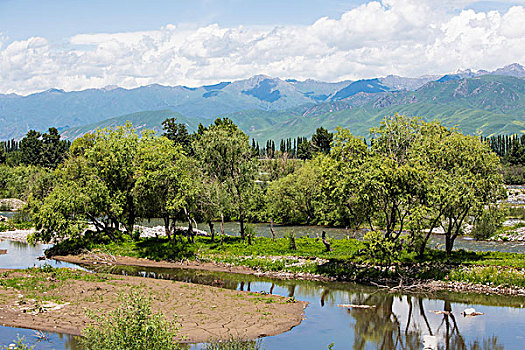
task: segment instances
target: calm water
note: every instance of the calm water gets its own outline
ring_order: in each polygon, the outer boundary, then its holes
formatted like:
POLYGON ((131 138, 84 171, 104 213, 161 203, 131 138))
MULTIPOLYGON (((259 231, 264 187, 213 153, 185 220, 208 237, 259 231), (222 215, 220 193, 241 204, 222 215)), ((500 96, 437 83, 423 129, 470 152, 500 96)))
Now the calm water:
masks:
MULTIPOLYGON (((51 245, 41 245, 43 244, 31 245, 21 242, 5 240, 0 240, 0 249, 7 249, 7 254, 0 256, 0 268, 20 269, 47 264, 56 267, 64 267, 81 268, 75 265, 48 259, 44 260, 38 260, 37 258, 43 256, 44 251, 51 245)), ((32 330, 0 326, 0 347, 8 345, 18 338, 16 336, 25 337, 26 343, 35 344, 35 350, 68 349, 75 350, 75 342, 72 336, 56 333, 45 333, 49 339, 39 341, 36 332, 32 330)))
MULTIPOLYGON (((390 294, 380 290, 351 283, 298 281, 284 281, 241 275, 179 269, 149 269, 130 267, 114 267, 104 271, 115 273, 167 279, 211 285, 220 285, 225 288, 256 292, 262 291, 310 302, 305 313, 306 318, 301 324, 290 331, 277 336, 262 339, 265 349, 327 349, 329 344, 334 343, 334 349, 421 349, 424 335, 434 335, 441 349, 523 349, 525 345, 525 298, 452 293, 421 294, 417 295, 390 294), (471 306, 486 315, 474 317, 464 317, 460 313, 471 306), (340 304, 371 305, 370 309, 347 309, 336 306, 340 304), (432 311, 452 311, 451 315, 439 315, 432 311)), ((194 345, 193 349, 201 349, 202 345, 194 345)))
MULTIPOLYGON (((380 290, 351 283, 327 283, 304 281, 283 281, 242 275, 178 269, 149 269, 129 267, 113 267, 110 272, 119 274, 140 275, 144 277, 161 278, 211 285, 219 285, 225 288, 249 291, 263 291, 310 302, 305 311, 305 320, 290 331, 277 336, 264 338, 262 342, 266 350, 287 349, 327 349, 329 344, 334 343, 334 349, 423 349, 423 336, 433 335, 440 349, 525 349, 525 298, 451 293, 422 294, 416 295, 390 294, 380 290), (473 307, 486 315, 474 317, 463 317, 460 312, 469 307, 473 307), (370 309, 348 309, 337 307, 338 304, 348 304, 371 305, 370 309), (433 311, 452 311, 450 316, 437 314, 433 311)), ((30 246, 23 243, 1 241, 0 249, 7 249, 9 254, 0 256, 0 267, 30 267, 44 262, 35 259, 42 255, 45 245, 30 246)), ((76 349, 71 336, 49 333, 49 341, 37 342, 35 349, 76 349)), ((18 334, 33 342, 37 341, 34 331, 0 326, 0 345, 8 345, 18 334)), ((48 261, 55 266, 75 266, 70 264, 60 264, 48 261)), ((201 349, 203 345, 195 344, 192 349, 201 349)))

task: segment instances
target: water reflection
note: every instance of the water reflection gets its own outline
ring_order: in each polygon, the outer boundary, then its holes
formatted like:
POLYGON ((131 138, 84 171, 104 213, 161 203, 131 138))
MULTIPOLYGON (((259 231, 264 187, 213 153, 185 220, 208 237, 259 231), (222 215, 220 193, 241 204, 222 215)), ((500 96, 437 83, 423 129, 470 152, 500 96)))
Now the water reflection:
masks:
POLYGON ((63 267, 78 268, 77 265, 61 262, 51 259, 42 259, 45 250, 52 245, 42 244, 31 245, 25 242, 6 240, 0 240, 0 250, 4 249, 7 250, 6 254, 0 254, 0 268, 18 269, 22 269, 30 267, 41 266, 45 264, 55 267, 63 267))
POLYGON ((44 332, 46 339, 43 339, 36 335, 34 330, 19 328, 0 326, 0 347, 7 346, 19 338, 24 338, 24 343, 34 347, 33 350, 53 350, 57 349, 74 350, 81 350, 78 342, 74 336, 57 333, 48 333, 44 332))
MULTIPOLYGON (((335 342, 334 349, 422 349, 425 339, 429 345, 435 342, 435 349, 521 349, 525 335, 525 313, 522 308, 525 303, 525 298, 461 293, 438 293, 413 295, 393 294, 374 288, 350 283, 301 281, 293 280, 275 280, 254 276, 181 269, 148 269, 132 267, 100 267, 105 272, 175 280, 217 286, 230 289, 276 294, 310 302, 306 312, 306 318, 301 325, 281 335, 265 338, 263 342, 265 349, 297 348, 302 349, 326 349, 329 343, 335 342), (474 317, 465 317, 460 313, 471 306, 486 315, 474 317), (341 308, 338 304, 353 304, 361 307, 341 308)), ((197 350, 202 345, 194 345, 197 350)))

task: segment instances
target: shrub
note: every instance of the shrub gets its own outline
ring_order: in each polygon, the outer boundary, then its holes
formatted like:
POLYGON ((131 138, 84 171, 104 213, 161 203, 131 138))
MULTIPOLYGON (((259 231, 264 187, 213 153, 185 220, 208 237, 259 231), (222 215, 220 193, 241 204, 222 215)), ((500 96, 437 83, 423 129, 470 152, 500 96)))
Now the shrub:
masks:
POLYGON ((82 333, 83 336, 80 340, 84 350, 141 350, 145 349, 166 350, 180 349, 180 345, 175 342, 175 338, 177 334, 177 328, 174 323, 167 321, 161 313, 153 313, 151 309, 151 297, 142 295, 138 292, 131 291, 129 295, 124 295, 122 298, 123 305, 106 315, 97 315, 93 316, 94 324, 86 328, 82 333))
POLYGON ((365 242, 366 246, 366 255, 369 259, 382 262, 387 263, 397 260, 401 249, 400 249, 399 244, 389 239, 385 238, 382 232, 378 231, 370 231, 365 234, 363 238, 365 242))
POLYGON ((477 240, 484 240, 489 238, 497 233, 497 231, 502 229, 506 214, 505 211, 495 206, 491 206, 483 211, 479 218, 475 219, 474 225, 471 232, 471 236, 477 240))

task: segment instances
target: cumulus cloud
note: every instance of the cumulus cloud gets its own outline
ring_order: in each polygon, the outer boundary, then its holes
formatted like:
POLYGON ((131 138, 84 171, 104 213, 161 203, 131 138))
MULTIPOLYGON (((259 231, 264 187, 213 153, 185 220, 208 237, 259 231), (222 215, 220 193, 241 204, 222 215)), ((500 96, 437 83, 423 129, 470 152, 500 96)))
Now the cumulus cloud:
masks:
POLYGON ((525 8, 519 4, 502 13, 497 11, 479 12, 472 10, 460 10, 471 1, 405 0, 384 0, 366 3, 345 13, 339 18, 320 18, 310 26, 282 26, 267 28, 246 26, 224 27, 214 24, 198 28, 178 27, 172 24, 153 31, 107 34, 82 34, 69 38, 69 43, 57 45, 39 37, 8 43, 0 34, 0 92, 26 94, 54 87, 71 90, 117 85, 129 88, 155 83, 170 85, 185 85, 194 86, 244 78, 256 74, 303 79, 310 78, 330 81, 365 78, 395 74, 407 76, 417 76, 430 73, 439 74, 467 68, 480 69, 493 69, 514 62, 525 63, 525 28, 522 24, 525 20, 525 8))

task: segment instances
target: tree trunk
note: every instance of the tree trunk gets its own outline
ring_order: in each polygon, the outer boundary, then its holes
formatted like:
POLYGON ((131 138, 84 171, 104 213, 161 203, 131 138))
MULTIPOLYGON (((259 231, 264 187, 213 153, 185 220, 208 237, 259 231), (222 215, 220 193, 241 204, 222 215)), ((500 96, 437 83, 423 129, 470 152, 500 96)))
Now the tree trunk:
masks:
POLYGON ((214 242, 215 234, 214 225, 210 220, 208 223, 209 225, 211 238, 211 242, 214 242))
POLYGON ((274 229, 273 224, 273 218, 270 218, 270 229, 272 234, 272 238, 275 243, 276 238, 274 229))
POLYGON ((224 229, 224 217, 222 213, 221 216, 221 227, 220 225, 221 231, 221 247, 223 244, 225 234, 224 229))
POLYGON ((164 223, 165 233, 169 240, 171 240, 170 220, 169 216, 165 216, 163 217, 164 223))
POLYGON ((451 234, 451 232, 447 232, 445 236, 446 245, 445 250, 446 248, 446 253, 449 257, 451 255, 453 246, 453 240, 451 234))
POLYGON ((239 218, 240 226, 240 232, 241 238, 244 242, 245 238, 245 233, 244 222, 244 218, 242 217, 239 218))
POLYGON ((327 252, 328 252, 332 251, 331 246, 327 239, 326 238, 326 232, 324 231, 322 231, 322 241, 325 246, 327 252))
POLYGON ((297 250, 296 244, 295 237, 292 233, 290 236, 290 246, 291 250, 297 250))

